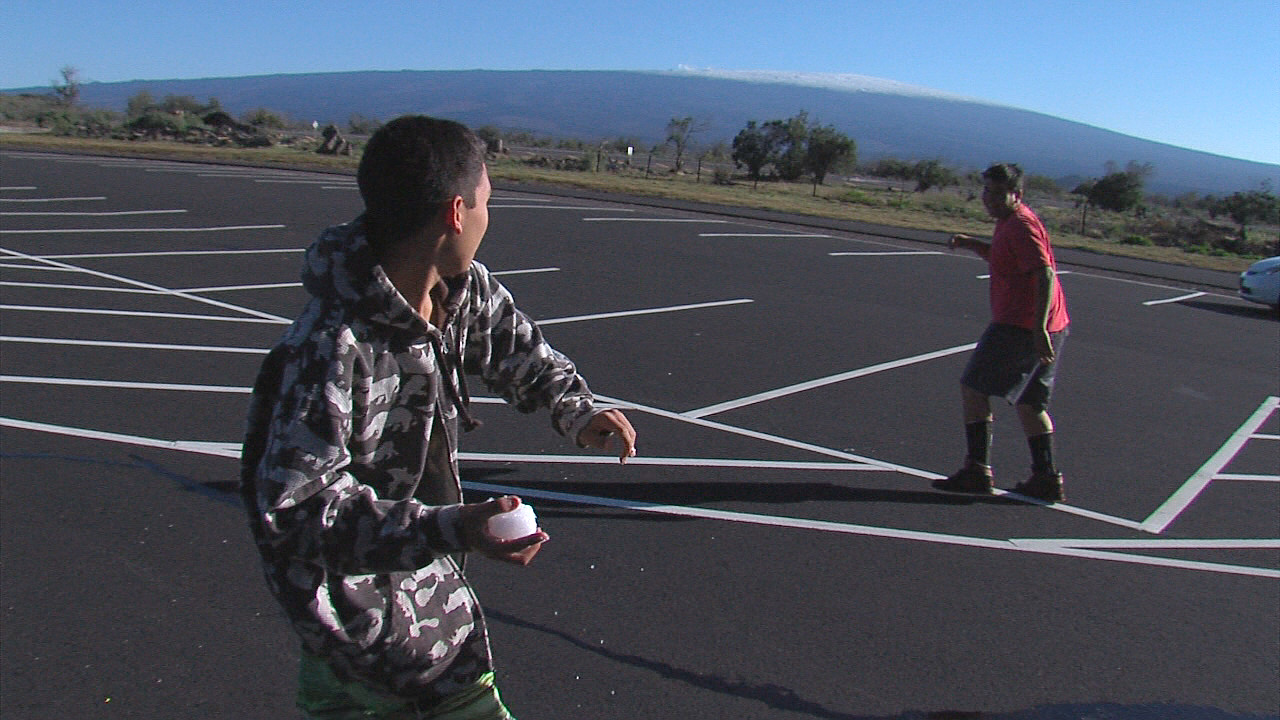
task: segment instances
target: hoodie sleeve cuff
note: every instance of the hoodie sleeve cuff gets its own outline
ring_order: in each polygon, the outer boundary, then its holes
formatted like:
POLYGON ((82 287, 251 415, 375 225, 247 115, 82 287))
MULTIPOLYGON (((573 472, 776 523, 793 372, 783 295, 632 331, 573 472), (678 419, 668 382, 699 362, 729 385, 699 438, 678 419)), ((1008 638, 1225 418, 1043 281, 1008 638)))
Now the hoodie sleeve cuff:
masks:
POLYGON ((440 508, 433 515, 439 531, 439 535, 447 547, 442 549, 446 552, 460 552, 468 550, 465 544, 460 523, 461 505, 448 505, 440 508))

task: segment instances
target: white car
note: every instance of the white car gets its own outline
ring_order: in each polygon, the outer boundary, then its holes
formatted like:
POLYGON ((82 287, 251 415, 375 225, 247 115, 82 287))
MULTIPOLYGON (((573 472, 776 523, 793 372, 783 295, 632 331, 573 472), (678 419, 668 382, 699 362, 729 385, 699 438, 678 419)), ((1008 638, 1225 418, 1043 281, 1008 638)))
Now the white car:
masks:
POLYGON ((1249 301, 1265 304, 1280 310, 1280 255, 1256 262, 1240 275, 1239 297, 1249 301))

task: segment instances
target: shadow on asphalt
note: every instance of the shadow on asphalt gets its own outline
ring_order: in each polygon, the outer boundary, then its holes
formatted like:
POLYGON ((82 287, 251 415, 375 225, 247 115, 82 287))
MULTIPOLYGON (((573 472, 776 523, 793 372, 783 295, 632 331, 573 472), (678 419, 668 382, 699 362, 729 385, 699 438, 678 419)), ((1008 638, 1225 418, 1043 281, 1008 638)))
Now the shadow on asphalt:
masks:
POLYGON ((792 689, 773 683, 724 678, 714 674, 674 666, 668 663, 614 650, 582 639, 562 630, 526 620, 506 612, 488 609, 484 615, 492 622, 498 622, 544 634, 611 661, 650 671, 664 678, 705 690, 757 702, 776 710, 799 713, 807 717, 829 720, 1083 720, 1275 720, 1276 716, 1235 714, 1209 707, 1169 704, 1129 705, 1110 703, 1079 703, 1039 706, 1025 710, 998 713, 960 710, 908 711, 892 716, 851 714, 829 708, 817 702, 803 698, 792 689))
POLYGON ((1181 304, 1198 309, 1238 317, 1263 320, 1275 320, 1280 319, 1280 312, 1273 308, 1259 304, 1252 305, 1212 300, 1195 299, 1179 301, 1181 304))
MULTIPOLYGON (((952 506, 983 504, 1027 507, 1025 503, 1006 497, 944 493, 928 489, 906 490, 855 487, 830 483, 807 482, 762 483, 689 481, 673 482, 607 482, 525 481, 511 487, 540 491, 610 498, 616 500, 653 504, 698 506, 722 502, 743 502, 778 505, 811 502, 838 503, 886 503, 952 506)), ((486 468, 468 467, 461 470, 463 482, 485 482, 515 470, 508 468, 486 468)), ((564 515, 578 514, 562 511, 583 509, 581 504, 550 499, 539 499, 538 513, 553 516, 558 512, 564 515)), ((668 521, 678 519, 639 512, 622 512, 617 516, 631 518, 643 517, 668 521)), ((599 511, 591 510, 594 517, 599 511)))

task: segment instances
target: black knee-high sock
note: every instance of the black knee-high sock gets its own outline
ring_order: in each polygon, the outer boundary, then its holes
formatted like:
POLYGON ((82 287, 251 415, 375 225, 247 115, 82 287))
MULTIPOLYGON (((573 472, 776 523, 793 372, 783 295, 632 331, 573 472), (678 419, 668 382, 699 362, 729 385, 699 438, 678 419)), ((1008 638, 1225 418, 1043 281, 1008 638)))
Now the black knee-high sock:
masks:
POLYGON ((1027 437, 1031 455, 1033 472, 1055 474, 1056 470, 1053 457, 1053 446, 1054 432, 1027 437))
POLYGON ((968 454, 968 460, 973 463, 990 466, 991 428, 990 421, 969 422, 965 425, 968 454))

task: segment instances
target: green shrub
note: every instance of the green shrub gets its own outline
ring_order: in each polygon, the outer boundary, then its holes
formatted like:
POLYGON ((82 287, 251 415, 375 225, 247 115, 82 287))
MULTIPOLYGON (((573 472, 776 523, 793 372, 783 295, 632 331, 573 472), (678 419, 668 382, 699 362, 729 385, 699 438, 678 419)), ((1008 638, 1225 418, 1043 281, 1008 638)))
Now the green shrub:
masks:
POLYGON ((848 203, 869 206, 879 206, 880 202, 862 190, 852 189, 836 197, 837 201, 848 203))
POLYGON ((1128 234, 1121 242, 1128 245, 1149 247, 1155 245, 1150 239, 1145 236, 1137 234, 1128 234))

